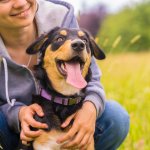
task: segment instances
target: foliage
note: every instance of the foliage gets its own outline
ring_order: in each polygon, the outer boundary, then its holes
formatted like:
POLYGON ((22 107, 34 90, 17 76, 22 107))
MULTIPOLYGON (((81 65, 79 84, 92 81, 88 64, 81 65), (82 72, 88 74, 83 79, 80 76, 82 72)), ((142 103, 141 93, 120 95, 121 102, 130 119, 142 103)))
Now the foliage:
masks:
POLYGON ((133 51, 150 50, 150 16, 150 11, 149 7, 150 5, 150 1, 144 1, 144 2, 134 6, 135 7, 130 8, 126 8, 120 12, 116 14, 107 16, 106 20, 104 21, 101 29, 98 35, 99 39, 99 43, 101 43, 101 46, 108 51, 114 51, 112 52, 121 51, 128 51, 132 50, 133 51))
POLYGON ((107 10, 106 10, 105 6, 104 6, 100 4, 101 5, 93 6, 90 10, 83 12, 85 13, 80 14, 79 18, 78 16, 78 21, 79 25, 81 28, 85 28, 87 30, 95 37, 97 35, 98 31, 101 26, 101 24, 103 21, 106 15, 107 10))
POLYGON ((118 54, 109 54, 106 59, 106 60, 98 62, 103 74, 101 81, 105 89, 107 99, 113 99, 119 102, 122 106, 126 108, 130 116, 130 131, 125 141, 119 149, 120 150, 149 150, 150 148, 150 134, 149 136, 150 130, 150 114, 149 107, 150 101, 149 103, 150 97, 150 88, 149 84, 150 82, 149 78, 150 70, 150 53, 128 53, 122 54, 124 53, 118 54))

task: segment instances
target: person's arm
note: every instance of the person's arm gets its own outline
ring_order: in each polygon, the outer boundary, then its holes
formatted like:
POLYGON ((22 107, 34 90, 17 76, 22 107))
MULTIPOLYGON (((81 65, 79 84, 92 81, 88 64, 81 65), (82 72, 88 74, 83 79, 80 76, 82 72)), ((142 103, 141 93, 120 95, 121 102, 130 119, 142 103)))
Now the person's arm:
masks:
MULTIPOLYGON (((64 148, 68 148, 77 147, 82 149, 86 149, 88 145, 92 142, 95 129, 96 117, 97 117, 102 114, 103 110, 104 112, 105 102, 105 93, 103 88, 101 84, 100 83, 100 78, 101 74, 99 69, 95 62, 94 58, 92 58, 91 65, 91 69, 92 75, 91 79, 86 88, 85 95, 86 93, 85 101, 84 99, 83 107, 74 114, 68 117, 61 126, 63 128, 67 127, 72 119, 73 120, 74 120, 73 124, 70 130, 63 136, 57 139, 57 143, 62 143, 67 142, 61 147, 64 148)), ((68 17, 69 18, 66 22, 64 20, 64 23, 65 27, 74 28, 78 28, 78 25, 75 17, 72 12, 72 16, 71 18, 71 13, 68 17)), ((67 19, 67 17, 66 18, 64 19, 67 19)))
POLYGON ((47 127, 49 126, 45 123, 42 123, 35 120, 33 116, 35 115, 33 114, 36 114, 41 117, 45 116, 44 115, 44 113, 41 106, 35 103, 33 104, 32 104, 28 106, 24 106, 20 108, 18 115, 20 122, 21 130, 20 135, 20 139, 21 139, 23 144, 26 145, 28 145, 28 142, 32 141, 37 137, 41 135, 41 129, 49 128, 47 127), (36 128, 39 130, 35 131, 32 131, 30 127, 36 128))
POLYGON ((91 66, 90 67, 92 72, 92 76, 91 79, 86 88, 85 94, 86 96, 84 101, 87 102, 85 101, 89 101, 93 103, 97 111, 97 117, 98 117, 103 113, 105 106, 105 93, 103 87, 100 82, 101 72, 96 63, 94 58, 92 58, 91 66))
MULTIPOLYGON (((3 98, 0 96, 0 111, 2 111, 2 112, 5 116, 8 124, 10 128, 14 130, 14 132, 19 133, 20 131, 20 125, 18 115, 18 113, 21 107, 25 106, 26 105, 21 102, 19 102, 15 101, 14 105, 12 107, 8 102, 8 100, 5 100, 8 98, 3 99, 5 98, 3 98)), ((6 73, 8 77, 8 72, 6 68, 7 68, 7 62, 5 68, 4 66, 4 62, 6 61, 3 61, 3 57, 1 55, 0 58, 0 73, 4 72, 5 78, 3 79, 4 78, 0 78, 0 80, 5 80, 4 82, 0 82, 1 83, 0 86, 0 95, 4 95, 2 94, 7 92, 6 91, 7 89, 5 88, 6 84, 6 73), (5 69, 3 70, 2 68, 4 67, 5 69)))
POLYGON ((24 103, 19 102, 15 102, 15 105, 13 106, 11 106, 7 103, 0 106, 0 109, 4 114, 7 120, 9 127, 15 131, 17 133, 21 132, 20 131, 20 126, 19 122, 18 113, 21 107, 26 105, 22 104, 24 103))
MULTIPOLYGON (((38 128, 42 129, 43 128, 47 128, 47 124, 41 123, 34 120, 33 116, 35 113, 42 117, 44 114, 42 109, 39 105, 35 104, 33 104, 29 106, 24 105, 24 104, 19 102, 15 102, 14 106, 10 106, 9 104, 4 104, 0 106, 0 110, 4 113, 5 116, 9 126, 14 132, 19 133, 20 133, 20 138, 25 146, 27 143, 27 141, 31 141, 35 138, 41 134, 40 130, 36 131, 32 131, 30 130, 30 126, 35 127, 33 128, 38 128)), ((2 104, 2 99, 0 99, 0 104, 2 104)))
MULTIPOLYGON (((86 88, 86 93, 85 91, 86 96, 84 102, 89 101, 94 104, 95 107, 97 112, 97 117, 101 115, 103 113, 105 106, 105 93, 103 88, 100 82, 101 72, 96 63, 94 57, 92 57, 91 66, 90 65, 91 69, 92 75, 91 79, 86 88)), ((78 23, 74 14, 73 8, 70 4, 70 10, 66 16, 63 22, 62 26, 70 28, 79 28, 79 27, 78 23)), ((69 5, 68 6, 69 8, 69 5)))
MULTIPOLYGON (((41 109, 36 109, 37 107, 31 107, 31 108, 28 106, 23 103, 16 100, 17 94, 13 97, 16 97, 13 99, 9 97, 9 95, 8 90, 9 92, 8 85, 8 63, 5 59, 0 56, 0 74, 1 76, 0 80, 4 81, 5 82, 0 82, 0 111, 4 114, 7 121, 8 125, 14 132, 19 133, 20 133, 21 129, 22 128, 20 128, 25 121, 24 120, 30 125, 34 127, 37 126, 41 127, 42 126, 41 123, 37 123, 32 121, 31 124, 30 123, 31 117, 32 119, 35 113, 39 114, 39 111, 36 111, 41 109), (30 108, 25 110, 28 110, 23 112, 25 113, 20 113, 24 115, 20 115, 19 114, 21 109, 24 108, 30 108), (30 110, 31 113, 30 114, 29 113, 29 109, 30 110), (4 74, 4 78, 1 77, 3 76, 4 74), (27 117, 27 115, 28 113, 29 115, 27 117), (3 68, 5 69, 2 69, 3 68)), ((17 89, 16 87, 18 86, 11 88, 11 90, 12 93, 16 93, 20 91, 17 89)), ((23 88, 23 87, 19 90, 25 92, 23 88)), ((19 84, 19 77, 17 81, 19 84)), ((10 83, 9 86, 11 87, 11 82, 10 83)), ((11 78, 9 75, 10 79, 10 82, 11 80, 11 78)), ((16 78, 12 79, 15 80, 15 79, 16 78)), ((22 92, 20 93, 24 94, 22 92)), ((22 83, 21 81, 20 83, 22 83)), ((17 75, 16 76, 17 78, 17 75)))

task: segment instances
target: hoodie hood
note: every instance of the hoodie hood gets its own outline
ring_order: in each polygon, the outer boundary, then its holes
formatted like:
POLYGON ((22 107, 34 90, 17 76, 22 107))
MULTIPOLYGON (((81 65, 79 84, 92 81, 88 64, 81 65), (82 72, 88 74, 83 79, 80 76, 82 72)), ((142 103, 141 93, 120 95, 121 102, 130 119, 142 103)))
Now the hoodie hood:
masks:
POLYGON ((10 58, 10 57, 5 46, 1 37, 0 38, 0 56, 8 58, 10 58))
MULTIPOLYGON (((66 27, 76 28, 78 27, 77 22, 75 24, 72 22, 75 20, 73 15, 74 13, 74 8, 69 4, 67 2, 55 0, 51 0, 47 1, 43 0, 37 0, 38 8, 37 13, 36 11, 35 19, 37 26, 38 36, 40 36, 48 32, 53 28, 57 26, 66 27), (73 27, 73 23, 74 25, 73 27)), ((11 58, 8 53, 6 48, 1 37, 0 38, 0 56, 10 59, 12 59, 11 58)))

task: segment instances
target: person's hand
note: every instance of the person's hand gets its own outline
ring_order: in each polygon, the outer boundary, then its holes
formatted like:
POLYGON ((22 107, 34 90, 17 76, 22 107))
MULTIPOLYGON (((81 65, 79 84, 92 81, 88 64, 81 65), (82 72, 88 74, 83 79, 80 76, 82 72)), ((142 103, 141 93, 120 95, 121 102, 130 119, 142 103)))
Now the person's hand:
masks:
POLYGON ((48 127, 47 124, 42 123, 38 122, 33 118, 34 114, 36 114, 40 116, 40 117, 44 116, 44 114, 42 108, 37 104, 33 104, 29 106, 24 106, 20 108, 19 115, 19 119, 21 124, 21 128, 20 139, 22 140, 22 144, 27 145, 28 145, 28 142, 33 141, 33 139, 37 137, 41 134, 41 130, 33 131, 30 130, 30 126, 34 127, 35 128, 43 128, 43 129, 48 127))
POLYGON ((66 143, 62 145, 62 148, 67 148, 65 149, 72 148, 79 148, 83 150, 87 148, 88 146, 92 141, 95 129, 96 115, 96 110, 94 106, 91 102, 87 101, 86 103, 85 101, 82 107, 82 108, 72 115, 68 117, 65 121, 61 126, 62 128, 67 127, 72 119, 74 119, 74 121, 72 126, 67 133, 58 139, 57 138, 57 143, 64 143, 64 142, 66 143))

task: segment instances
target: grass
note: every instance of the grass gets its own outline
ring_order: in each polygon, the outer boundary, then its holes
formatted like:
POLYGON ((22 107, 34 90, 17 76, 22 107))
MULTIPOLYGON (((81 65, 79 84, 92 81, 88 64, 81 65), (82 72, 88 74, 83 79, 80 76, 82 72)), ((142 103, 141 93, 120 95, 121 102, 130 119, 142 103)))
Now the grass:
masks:
POLYGON ((121 54, 109 54, 105 60, 103 61, 98 61, 98 65, 99 65, 102 71, 102 77, 101 81, 105 89, 107 99, 113 99, 119 102, 129 112, 131 125, 130 123, 130 131, 125 141, 119 149, 120 150, 150 150, 150 53, 123 53, 121 54))

